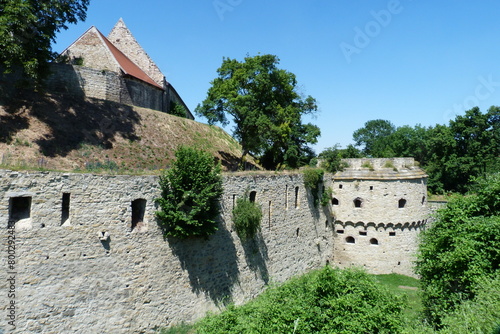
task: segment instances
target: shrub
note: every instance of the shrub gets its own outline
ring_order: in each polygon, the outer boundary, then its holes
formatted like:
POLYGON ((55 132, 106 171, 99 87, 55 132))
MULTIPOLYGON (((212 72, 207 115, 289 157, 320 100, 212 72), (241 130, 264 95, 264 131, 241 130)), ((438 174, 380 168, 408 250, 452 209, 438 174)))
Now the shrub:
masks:
POLYGON ((164 235, 179 238, 186 238, 192 236, 202 236, 206 237, 214 233, 217 229, 216 217, 219 213, 219 200, 223 190, 220 164, 214 164, 214 159, 209 153, 189 147, 180 147, 175 153, 176 159, 171 169, 164 172, 160 177, 160 187, 163 195, 155 200, 161 209, 155 213, 164 231, 164 235))
POLYGON ((185 107, 177 102, 171 101, 170 104, 170 114, 180 117, 186 118, 186 116, 187 112, 185 107))
POLYGON ((396 296, 380 285, 370 276, 362 271, 353 269, 343 270, 324 267, 323 269, 314 271, 300 277, 294 278, 281 285, 268 288, 264 293, 249 303, 239 307, 231 306, 219 315, 212 315, 205 318, 197 325, 197 332, 201 334, 208 333, 222 333, 226 334, 237 333, 377 333, 397 333, 402 331, 402 312, 404 304, 401 296, 396 296))
POLYGON ((249 200, 248 196, 248 192, 246 192, 243 198, 238 198, 235 206, 232 212, 235 230, 241 240, 245 240, 253 238, 260 229, 262 216, 262 211, 260 206, 256 203, 249 200))
POLYGON ((308 168, 303 171, 304 177, 304 184, 306 188, 310 189, 311 195, 313 196, 314 206, 318 207, 319 201, 319 193, 320 187, 323 181, 324 170, 316 168, 308 168))
POLYGON ((475 297, 475 288, 480 280, 493 274, 500 268, 500 236, 498 232, 500 228, 500 176, 496 175, 479 182, 476 193, 465 196, 457 196, 448 202, 447 207, 439 211, 437 219, 430 228, 421 234, 421 240, 416 268, 417 273, 421 276, 424 310, 429 321, 438 328, 442 318, 446 313, 454 310, 457 305, 464 301, 475 297))

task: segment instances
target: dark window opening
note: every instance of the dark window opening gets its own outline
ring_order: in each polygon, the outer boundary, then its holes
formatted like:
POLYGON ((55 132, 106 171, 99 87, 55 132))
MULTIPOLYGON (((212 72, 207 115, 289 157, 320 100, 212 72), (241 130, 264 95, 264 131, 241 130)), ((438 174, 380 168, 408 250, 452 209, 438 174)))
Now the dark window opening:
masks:
POLYGON ((337 198, 333 198, 332 201, 332 205, 339 205, 339 200, 337 198))
POLYGON ((359 231, 359 235, 362 236, 366 236, 367 234, 367 232, 365 231, 359 231))
POLYGON ((389 236, 396 236, 396 232, 389 232, 389 236))
POLYGON ((344 234, 344 230, 338 229, 340 230, 336 230, 336 233, 340 234, 344 234))
POLYGON ((424 195, 422 198, 422 205, 426 204, 425 203, 426 198, 424 195))
POLYGON ((299 187, 296 187, 295 190, 295 208, 298 208, 299 204, 299 187))
POLYGON ((285 192, 285 209, 288 210, 288 185, 286 185, 285 192))
POLYGON ((137 227, 143 222, 144 218, 146 203, 147 201, 144 199, 135 199, 137 200, 132 201, 131 205, 132 207, 132 215, 131 230, 133 230, 137 227))
POLYGON ((234 210, 236 200, 236 196, 234 193, 232 196, 232 207, 234 210))
POLYGON ((398 202, 398 207, 400 208, 404 208, 406 205, 406 200, 404 199, 400 199, 398 202))
POLYGON ((251 202, 255 202, 256 198, 256 191, 251 191, 249 195, 249 199, 251 202))
POLYGON ((298 237, 299 236, 300 228, 297 228, 296 231, 296 236, 298 237))
POLYGON ((358 198, 354 200, 354 206, 357 208, 361 208, 362 206, 362 200, 358 198))
POLYGON ((31 205, 32 197, 13 197, 9 199, 9 226, 14 226, 15 222, 23 219, 30 218, 31 209, 31 205))
POLYGON ((61 224, 63 224, 67 221, 69 217, 70 199, 70 193, 63 193, 62 197, 61 216, 61 224))
POLYGON ((346 242, 347 243, 354 244, 355 242, 355 241, 354 237, 350 236, 349 236, 345 238, 346 242))
POLYGON ((372 190, 373 190, 373 186, 370 186, 369 189, 372 190))
POLYGON ((341 184, 339 184, 339 189, 342 189, 343 187, 343 185, 341 184))
POLYGON ((370 244, 374 245, 378 245, 379 244, 377 239, 376 238, 372 238, 371 240, 370 238, 370 244))

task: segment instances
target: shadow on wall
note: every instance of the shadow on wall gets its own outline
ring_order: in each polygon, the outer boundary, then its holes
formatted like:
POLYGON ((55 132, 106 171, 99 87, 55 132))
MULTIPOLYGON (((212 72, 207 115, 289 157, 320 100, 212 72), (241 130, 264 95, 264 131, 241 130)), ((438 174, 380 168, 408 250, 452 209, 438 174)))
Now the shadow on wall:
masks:
MULTIPOLYGON (((82 144, 97 145, 107 148, 112 148, 115 136, 119 134, 124 138, 133 141, 140 139, 134 134, 134 125, 140 123, 140 116, 131 107, 112 102, 97 99, 85 100, 80 97, 73 97, 53 95, 53 96, 39 94, 34 92, 26 91, 18 94, 6 107, 0 109, 0 142, 9 143, 18 131, 29 128, 30 118, 35 118, 49 126, 49 134, 41 136, 34 141, 39 145, 42 154, 49 157, 65 156, 73 150, 79 149, 82 144)), ((75 76, 74 80, 79 80, 75 76)))
POLYGON ((256 276, 264 281, 265 284, 267 285, 269 281, 269 275, 266 262, 267 262, 269 258, 268 256, 267 247, 264 241, 261 233, 259 231, 254 238, 248 240, 242 241, 242 245, 245 253, 245 259, 249 269, 256 273, 256 276))
POLYGON ((188 272, 191 287, 193 292, 206 294, 216 305, 226 305, 232 303, 232 288, 238 281, 239 274, 237 252, 231 235, 223 223, 219 223, 219 230, 207 240, 202 238, 194 238, 183 240, 168 238, 169 245, 174 255, 177 256, 181 264, 182 268, 188 272))

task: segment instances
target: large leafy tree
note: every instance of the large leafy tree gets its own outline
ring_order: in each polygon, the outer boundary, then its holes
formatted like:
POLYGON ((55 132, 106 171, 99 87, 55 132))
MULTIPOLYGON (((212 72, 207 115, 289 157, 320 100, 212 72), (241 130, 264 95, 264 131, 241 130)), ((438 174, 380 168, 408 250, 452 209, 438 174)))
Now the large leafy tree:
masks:
POLYGON ((387 120, 378 119, 367 121, 364 126, 364 127, 357 130, 353 133, 353 139, 356 145, 363 147, 361 152, 370 157, 390 157, 394 156, 394 152, 393 152, 388 138, 395 132, 396 128, 391 122, 387 120))
POLYGON ((212 82, 206 98, 201 105, 197 106, 195 112, 200 115, 205 116, 210 124, 219 123, 226 125, 231 121, 235 124, 233 135, 241 142, 243 150, 243 157, 249 153, 260 158, 261 164, 268 169, 277 169, 284 165, 294 168, 307 163, 312 155, 312 149, 307 145, 316 143, 320 131, 318 127, 312 124, 303 124, 302 116, 313 113, 317 110, 316 100, 310 96, 302 97, 297 91, 297 81, 295 75, 285 70, 278 68, 279 60, 276 55, 258 55, 253 57, 247 57, 241 62, 234 59, 224 58, 222 65, 217 71, 218 75, 212 82))
POLYGON ((75 23, 79 20, 85 20, 87 8, 90 0, 0 0, 0 74, 18 70, 25 77, 37 83, 43 80, 48 74, 48 62, 54 59, 57 55, 52 51, 51 43, 55 41, 56 33, 63 29, 67 29, 67 23, 75 23))

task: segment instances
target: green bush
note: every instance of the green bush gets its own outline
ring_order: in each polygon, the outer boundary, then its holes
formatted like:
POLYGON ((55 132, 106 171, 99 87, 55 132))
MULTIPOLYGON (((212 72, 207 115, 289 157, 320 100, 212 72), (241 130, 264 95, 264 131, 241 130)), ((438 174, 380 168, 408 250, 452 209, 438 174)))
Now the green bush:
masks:
POLYGON ((469 334, 473 333, 482 334, 495 334, 500 333, 500 271, 497 272, 493 279, 481 278, 475 292, 475 298, 464 302, 458 306, 455 310, 443 318, 443 329, 438 333, 449 334, 469 334))
POLYGON ((193 236, 201 236, 206 237, 214 233, 217 229, 216 217, 219 213, 219 200, 223 190, 220 164, 214 164, 214 159, 210 154, 190 147, 181 147, 175 152, 176 160, 171 169, 164 172, 160 177, 160 185, 163 195, 155 200, 161 209, 155 213, 164 231, 164 235, 179 238, 185 238, 193 236))
POLYGON ((186 108, 182 105, 176 102, 172 101, 170 103, 170 111, 169 113, 176 116, 186 118, 187 112, 186 108))
POLYGON ((434 326, 439 327, 443 316, 465 300, 469 300, 475 297, 475 289, 479 281, 496 273, 500 265, 500 206, 500 175, 497 174, 479 182, 475 193, 464 196, 457 196, 449 201, 446 208, 439 211, 437 219, 430 228, 421 234, 421 240, 416 267, 416 271, 421 277, 424 310, 427 318, 434 326))
POLYGON ((404 304, 402 297, 393 295, 386 289, 378 284, 373 277, 359 270, 343 270, 326 267, 296 278, 293 278, 282 285, 270 287, 261 295, 247 304, 239 307, 231 306, 219 315, 211 315, 201 320, 197 325, 197 333, 201 334, 262 333, 293 333, 297 334, 322 333, 400 333, 403 327, 402 314, 404 304))
POLYGON ((235 206, 232 212, 235 230, 241 240, 245 240, 253 238, 260 229, 262 216, 262 211, 260 206, 256 203, 249 200, 247 191, 243 198, 238 198, 235 206))
POLYGON ((308 168, 303 171, 304 179, 304 184, 306 188, 310 189, 311 195, 313 196, 314 206, 318 207, 319 201, 319 193, 320 187, 323 182, 323 177, 324 173, 323 169, 315 168, 308 168))

